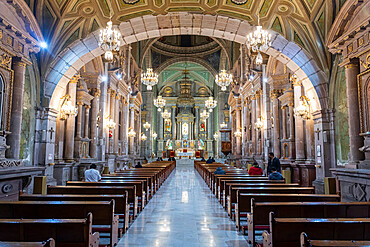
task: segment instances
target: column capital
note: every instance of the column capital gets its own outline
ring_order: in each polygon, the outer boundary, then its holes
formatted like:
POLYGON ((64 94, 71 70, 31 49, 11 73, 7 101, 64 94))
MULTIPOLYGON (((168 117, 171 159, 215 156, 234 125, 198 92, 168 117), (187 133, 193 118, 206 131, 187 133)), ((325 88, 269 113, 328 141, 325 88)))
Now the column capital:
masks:
POLYGON ((90 109, 92 107, 89 105, 85 105, 86 110, 87 109, 90 109))
POLYGON ((77 101, 76 104, 80 106, 84 105, 83 102, 79 101, 77 101))
POLYGON ((77 83, 81 76, 78 74, 75 75, 70 79, 69 83, 77 84, 77 83))

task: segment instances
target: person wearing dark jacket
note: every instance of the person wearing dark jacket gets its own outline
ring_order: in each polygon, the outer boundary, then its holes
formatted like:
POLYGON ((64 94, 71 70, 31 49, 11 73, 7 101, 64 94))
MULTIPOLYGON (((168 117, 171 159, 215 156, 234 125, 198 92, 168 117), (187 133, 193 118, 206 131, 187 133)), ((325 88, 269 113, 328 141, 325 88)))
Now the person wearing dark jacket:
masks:
POLYGON ((263 175, 263 171, 261 167, 260 168, 258 164, 256 161, 252 164, 254 165, 249 169, 248 174, 251 175, 263 175))
POLYGON ((212 164, 213 162, 212 158, 210 156, 206 162, 206 164, 212 164))
POLYGON ((279 172, 281 171, 280 161, 276 156, 275 158, 274 153, 270 152, 269 155, 268 165, 267 169, 267 173, 270 174, 272 172, 272 168, 273 168, 277 169, 275 170, 279 172))
POLYGON ((277 169, 273 167, 271 170, 271 172, 268 178, 270 180, 284 180, 284 178, 281 173, 280 173, 276 170, 277 169))
POLYGON ((138 164, 134 167, 137 168, 142 168, 142 165, 140 163, 136 163, 138 164))
POLYGON ((201 161, 206 161, 203 156, 201 159, 201 161))
POLYGON ((216 175, 225 175, 225 171, 220 167, 218 167, 214 173, 216 175))

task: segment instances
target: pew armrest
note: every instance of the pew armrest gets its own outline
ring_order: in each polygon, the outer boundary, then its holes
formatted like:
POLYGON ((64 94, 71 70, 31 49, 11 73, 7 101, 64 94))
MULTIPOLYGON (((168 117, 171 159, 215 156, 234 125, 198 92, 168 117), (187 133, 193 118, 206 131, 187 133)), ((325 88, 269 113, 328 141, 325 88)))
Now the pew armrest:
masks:
POLYGON ((111 235, 111 246, 116 246, 114 245, 118 244, 119 225, 119 215, 114 215, 112 224, 111 235))
POLYGON ((268 231, 263 231, 262 237, 263 239, 263 247, 270 247, 274 246, 272 244, 272 234, 267 232, 268 231))
POLYGON ((253 221, 253 217, 252 213, 247 213, 247 217, 248 233, 248 242, 253 246, 255 246, 255 238, 254 234, 255 234, 254 230, 253 221))
POLYGON ((99 232, 96 232, 92 234, 91 233, 90 242, 89 246, 94 247, 99 247, 99 232))

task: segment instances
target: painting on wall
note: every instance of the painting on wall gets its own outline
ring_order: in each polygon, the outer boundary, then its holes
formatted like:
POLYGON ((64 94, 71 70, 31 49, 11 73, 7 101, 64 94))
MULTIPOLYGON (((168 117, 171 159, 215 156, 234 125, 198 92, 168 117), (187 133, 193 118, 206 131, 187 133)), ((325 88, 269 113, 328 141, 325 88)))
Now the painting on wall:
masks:
POLYGON ((165 121, 165 131, 167 132, 171 132, 171 128, 172 124, 171 120, 167 119, 165 121))
POLYGON ((201 122, 200 125, 200 131, 202 132, 206 131, 206 129, 205 122, 201 122))

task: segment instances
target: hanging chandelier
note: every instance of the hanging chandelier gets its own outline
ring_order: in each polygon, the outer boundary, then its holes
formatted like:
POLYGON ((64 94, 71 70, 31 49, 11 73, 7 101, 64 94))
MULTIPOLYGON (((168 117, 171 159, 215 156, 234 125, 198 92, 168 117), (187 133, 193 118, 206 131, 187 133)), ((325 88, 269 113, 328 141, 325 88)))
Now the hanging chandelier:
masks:
POLYGON ((152 68, 148 68, 146 72, 141 74, 141 82, 147 86, 147 90, 152 90, 152 87, 158 83, 158 75, 155 73, 154 73, 152 68))
POLYGON ((218 86, 220 86, 222 91, 226 91, 226 87, 230 85, 232 83, 233 79, 232 74, 227 73, 226 70, 221 70, 221 72, 217 75, 216 76, 215 81, 218 86))
POLYGON ((157 134, 158 133, 154 132, 152 134, 153 139, 156 139, 157 138, 157 134))
POLYGON ((135 137, 136 136, 136 132, 134 131, 132 127, 129 128, 128 136, 131 137, 135 137))
POLYGON ((310 109, 309 99, 305 96, 301 96, 300 99, 299 104, 298 106, 294 108, 294 113, 296 117, 299 117, 305 120, 309 120, 311 118, 310 109))
POLYGON ((109 119, 106 125, 109 129, 115 129, 116 125, 116 123, 112 120, 114 119, 109 118, 109 119))
POLYGON ((261 130, 262 129, 264 125, 261 117, 259 117, 255 123, 255 129, 257 130, 261 130))
POLYGON ((242 133, 238 128, 236 132, 234 132, 234 136, 237 137, 242 137, 242 133))
POLYGON ((112 61, 113 59, 113 52, 115 51, 119 51, 121 34, 119 30, 115 28, 113 28, 113 24, 111 20, 107 23, 107 24, 106 28, 100 31, 99 40, 99 45, 105 52, 104 58, 108 61, 112 61))
POLYGON ((220 124, 221 129, 223 129, 227 128, 227 124, 224 122, 220 124))
POLYGON ((168 110, 166 108, 165 111, 161 113, 162 118, 166 119, 170 119, 171 117, 171 112, 168 112, 168 110))
POLYGON ((158 96, 157 99, 154 99, 154 104, 158 109, 158 111, 161 111, 164 106, 165 106, 166 102, 166 100, 161 97, 163 96, 158 96))
POLYGON ((256 64, 262 64, 263 60, 261 53, 261 49, 267 49, 271 44, 271 39, 272 35, 265 30, 262 29, 262 27, 259 22, 259 17, 258 20, 258 26, 257 26, 255 31, 254 32, 247 35, 247 47, 252 51, 256 53, 257 53, 256 62, 256 64))
POLYGON ((204 108, 203 112, 200 113, 200 117, 202 121, 206 121, 209 117, 210 113, 206 110, 204 108))
POLYGON ((146 130, 147 132, 149 128, 150 130, 151 125, 147 122, 143 124, 143 126, 146 130))
POLYGON ((64 96, 65 100, 60 110, 61 114, 61 119, 65 119, 64 120, 71 116, 71 117, 75 117, 78 113, 78 107, 74 106, 73 105, 71 100, 69 99, 71 98, 70 95, 66 95, 64 96))
POLYGON ((213 110, 217 105, 217 101, 213 99, 212 95, 210 98, 209 96, 209 99, 205 101, 205 105, 209 110, 209 112, 212 112, 213 110))
POLYGON ((143 133, 142 133, 141 137, 140 137, 142 141, 143 141, 147 140, 147 136, 143 133))

